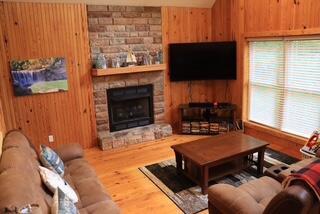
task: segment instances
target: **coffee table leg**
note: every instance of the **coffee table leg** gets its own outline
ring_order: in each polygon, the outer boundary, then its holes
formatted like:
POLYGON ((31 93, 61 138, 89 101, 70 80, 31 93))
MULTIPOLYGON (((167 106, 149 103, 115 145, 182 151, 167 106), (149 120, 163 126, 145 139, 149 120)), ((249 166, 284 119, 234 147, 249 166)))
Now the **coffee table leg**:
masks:
POLYGON ((181 174, 183 169, 182 168, 182 155, 180 153, 176 152, 175 151, 176 164, 177 174, 181 174))
POLYGON ((200 185, 202 190, 202 194, 207 194, 208 186, 208 168, 207 166, 203 166, 202 168, 201 166, 201 185, 200 185))
POLYGON ((263 170, 264 158, 265 149, 262 149, 264 150, 260 150, 258 153, 258 157, 257 168, 257 175, 259 176, 263 174, 263 170))

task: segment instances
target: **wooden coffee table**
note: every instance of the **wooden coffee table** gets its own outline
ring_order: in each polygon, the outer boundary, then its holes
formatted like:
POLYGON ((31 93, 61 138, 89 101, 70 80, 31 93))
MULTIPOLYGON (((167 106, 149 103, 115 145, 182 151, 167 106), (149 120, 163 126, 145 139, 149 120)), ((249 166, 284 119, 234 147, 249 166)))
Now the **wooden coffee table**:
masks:
POLYGON ((268 143, 239 132, 229 132, 231 133, 206 138, 183 144, 175 145, 171 147, 175 152, 177 173, 186 175, 189 178, 201 186, 203 195, 207 193, 208 185, 209 181, 223 176, 237 172, 252 165, 257 165, 257 175, 261 175, 263 171, 264 153, 268 143), (258 157, 257 161, 253 161, 253 153, 255 153, 258 152, 258 157))

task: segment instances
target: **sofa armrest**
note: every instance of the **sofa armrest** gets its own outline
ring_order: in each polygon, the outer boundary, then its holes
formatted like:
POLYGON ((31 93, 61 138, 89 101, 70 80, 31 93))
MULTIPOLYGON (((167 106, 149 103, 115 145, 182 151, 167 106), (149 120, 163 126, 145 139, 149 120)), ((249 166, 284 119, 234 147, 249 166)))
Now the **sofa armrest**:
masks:
MULTIPOLYGON (((208 196, 209 202, 214 208, 218 210, 222 213, 235 213, 235 210, 239 214, 245 214, 250 213, 254 214, 263 212, 263 207, 257 203, 257 201, 250 195, 246 192, 240 189, 227 184, 218 184, 210 187, 208 191, 208 196)), ((212 210, 209 210, 210 213, 213 213, 212 210)))
POLYGON ((275 196, 269 203, 264 212, 264 214, 283 213, 299 214, 302 213, 312 213, 311 211, 315 205, 316 201, 315 197, 313 195, 307 186, 302 184, 303 185, 293 185, 284 190, 275 196))
POLYGON ((75 159, 84 157, 84 153, 82 148, 80 144, 65 144, 60 146, 56 149, 55 150, 59 156, 62 160, 64 162, 66 162, 75 159))

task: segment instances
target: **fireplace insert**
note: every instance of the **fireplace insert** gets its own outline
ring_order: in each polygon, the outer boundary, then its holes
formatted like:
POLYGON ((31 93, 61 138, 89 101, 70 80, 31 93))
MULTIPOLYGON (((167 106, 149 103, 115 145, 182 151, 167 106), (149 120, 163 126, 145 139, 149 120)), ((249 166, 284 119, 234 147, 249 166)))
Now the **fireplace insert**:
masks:
POLYGON ((112 132, 152 124, 154 123, 153 97, 153 85, 149 85, 137 86, 120 88, 110 89, 107 90, 108 104, 109 119, 110 131, 112 132))

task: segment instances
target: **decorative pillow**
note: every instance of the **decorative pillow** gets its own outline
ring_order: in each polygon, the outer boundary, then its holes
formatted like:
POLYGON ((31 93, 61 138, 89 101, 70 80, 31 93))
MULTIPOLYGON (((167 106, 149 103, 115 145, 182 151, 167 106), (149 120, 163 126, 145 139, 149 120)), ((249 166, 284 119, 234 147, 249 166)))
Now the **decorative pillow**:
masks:
POLYGON ((79 202, 78 201, 78 197, 77 195, 70 185, 62 178, 56 173, 46 168, 39 166, 40 172, 40 173, 42 180, 52 193, 55 193, 56 189, 59 188, 75 203, 79 202))
POLYGON ((77 209, 72 200, 59 188, 57 188, 54 195, 53 200, 53 204, 51 209, 51 213, 54 214, 77 214, 77 209))
POLYGON ((53 150, 48 147, 44 145, 40 145, 40 160, 44 166, 48 168, 53 171, 57 172, 62 178, 64 174, 64 166, 63 162, 60 158, 53 150))

